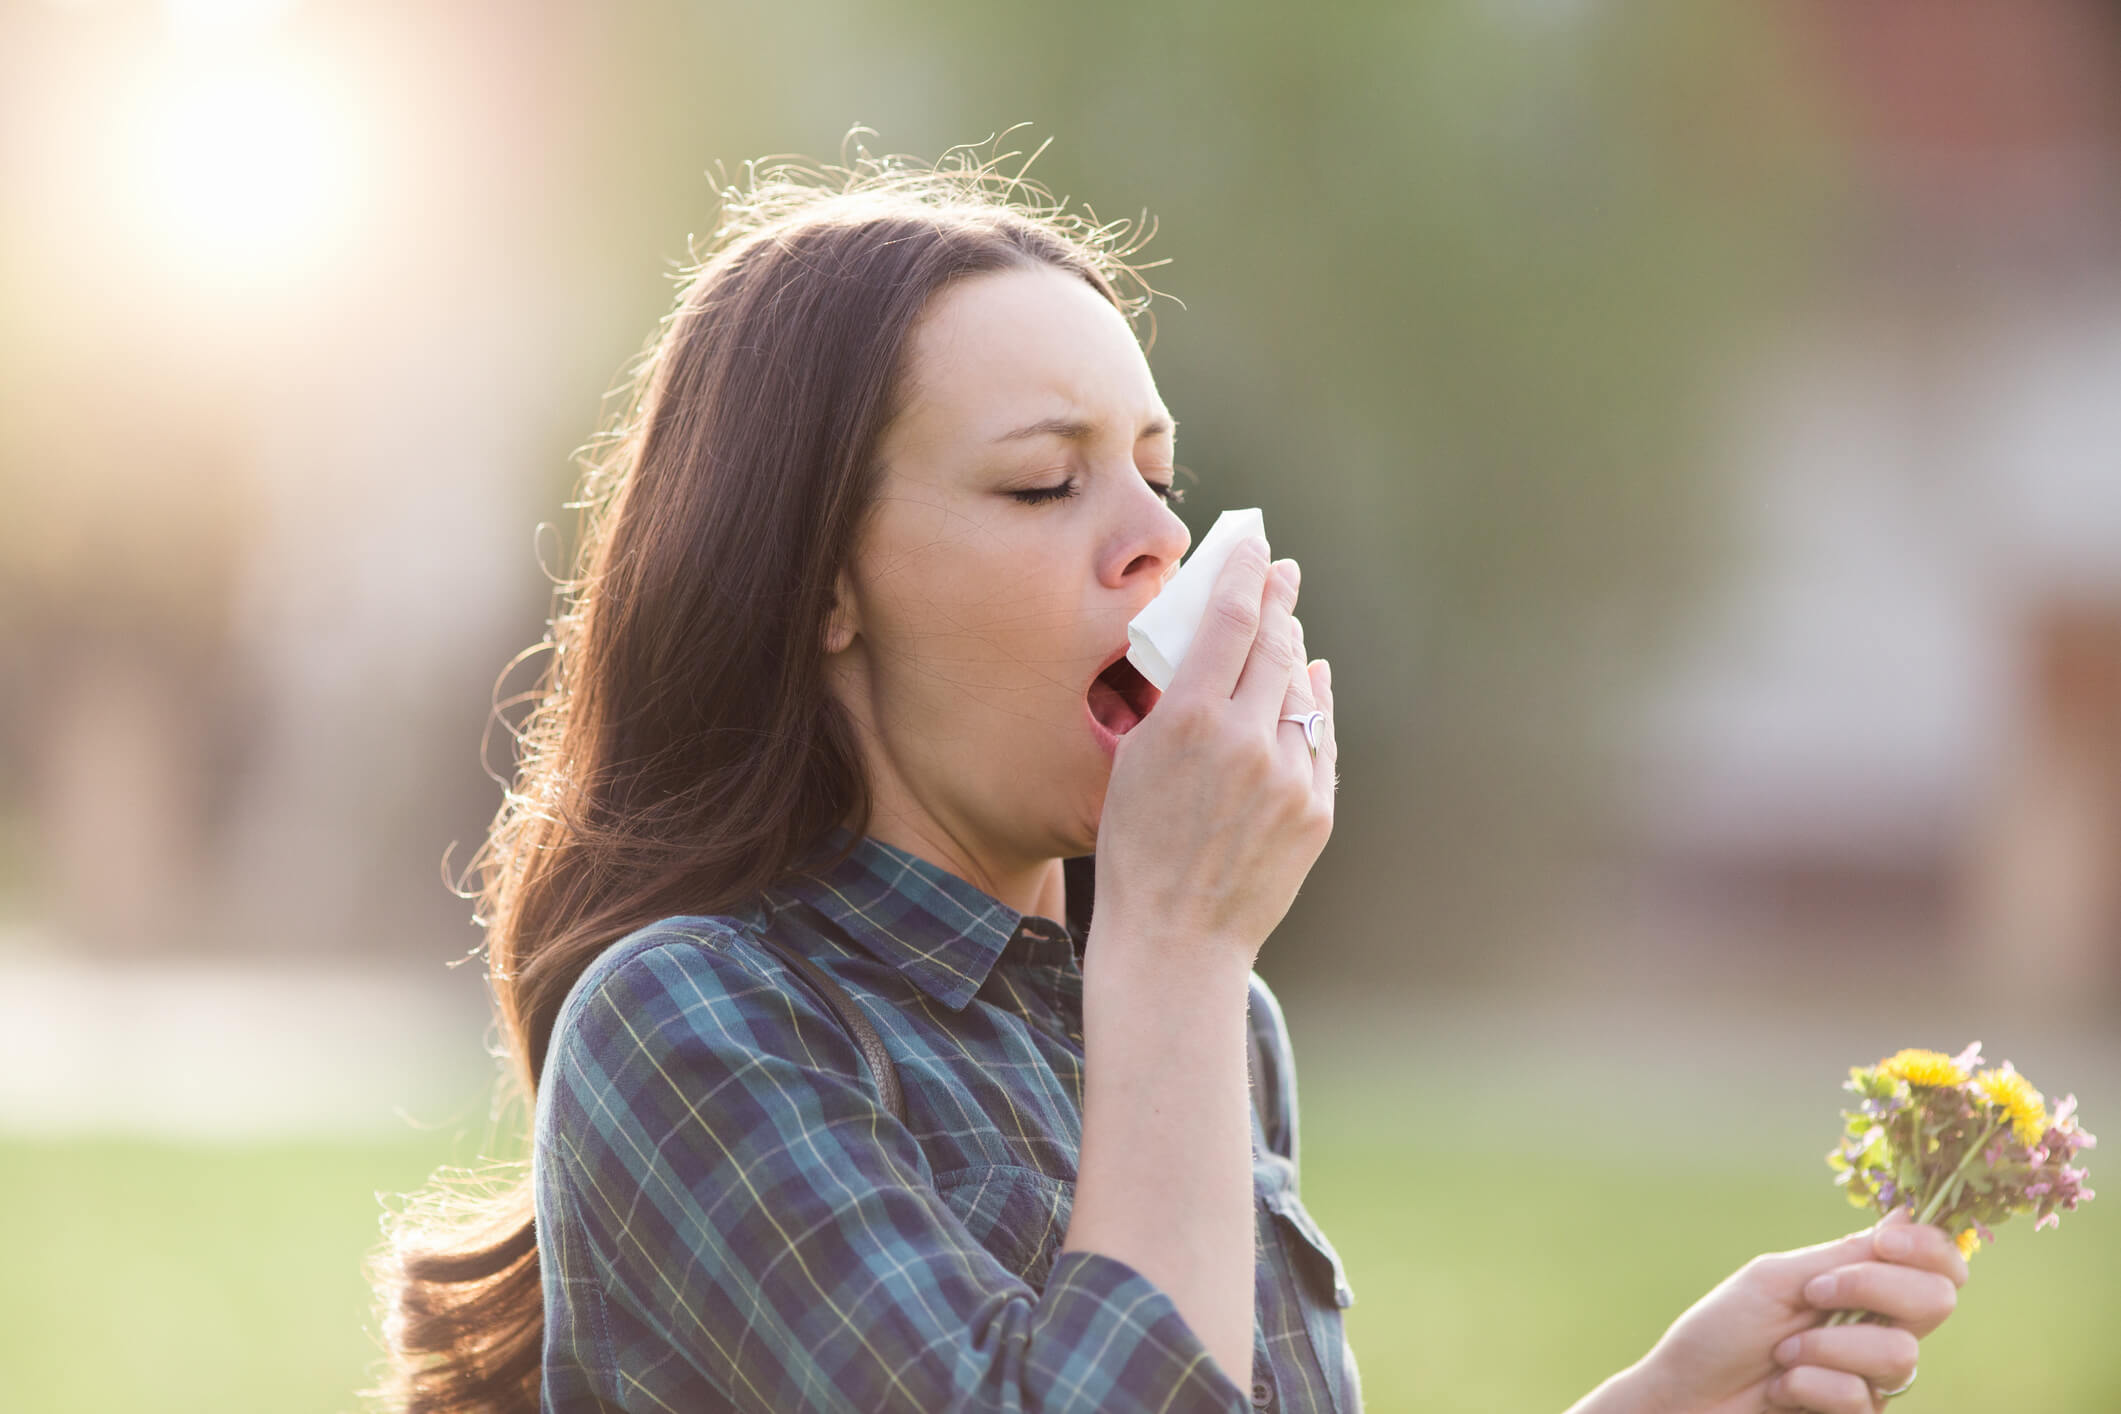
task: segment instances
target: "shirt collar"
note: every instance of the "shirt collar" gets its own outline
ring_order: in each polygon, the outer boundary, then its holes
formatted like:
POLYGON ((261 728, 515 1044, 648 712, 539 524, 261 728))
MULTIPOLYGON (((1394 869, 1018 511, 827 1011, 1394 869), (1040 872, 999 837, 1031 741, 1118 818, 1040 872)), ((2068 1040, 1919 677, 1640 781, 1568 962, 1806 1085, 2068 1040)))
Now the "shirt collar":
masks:
POLYGON ((901 972, 923 992, 952 1010, 961 1009, 977 993, 1004 952, 1011 949, 1054 960, 1072 953, 1079 959, 1087 938, 1094 885, 1094 854, 1064 861, 1069 916, 1065 923, 1038 915, 1021 913, 938 864, 870 836, 855 837, 845 826, 834 826, 808 860, 782 879, 779 891, 805 900, 843 928, 857 943, 901 972))

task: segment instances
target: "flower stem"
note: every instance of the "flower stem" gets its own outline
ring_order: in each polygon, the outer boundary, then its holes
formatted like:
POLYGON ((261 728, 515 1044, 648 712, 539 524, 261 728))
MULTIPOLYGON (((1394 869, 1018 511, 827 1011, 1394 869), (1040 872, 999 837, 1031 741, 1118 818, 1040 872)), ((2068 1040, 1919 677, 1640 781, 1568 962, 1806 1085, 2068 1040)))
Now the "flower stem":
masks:
MULTIPOLYGON (((2008 1120, 2008 1115, 1996 1120, 1966 1152, 1957 1166, 1939 1185, 1914 1220, 1917 1224, 1927 1224, 1948 1209, 1964 1186, 1964 1178, 1967 1167, 2008 1120)), ((1847 1307, 1835 1312, 1821 1324, 1829 1327, 1855 1323, 1873 1319, 1875 1313, 1847 1307)))
POLYGON ((1940 1187, 1920 1215, 1915 1219, 1917 1223, 1930 1223, 1949 1205, 1963 1186, 1963 1178, 1967 1167, 2007 1121, 2007 1116, 1996 1120, 1967 1151, 1959 1164, 1940 1187))

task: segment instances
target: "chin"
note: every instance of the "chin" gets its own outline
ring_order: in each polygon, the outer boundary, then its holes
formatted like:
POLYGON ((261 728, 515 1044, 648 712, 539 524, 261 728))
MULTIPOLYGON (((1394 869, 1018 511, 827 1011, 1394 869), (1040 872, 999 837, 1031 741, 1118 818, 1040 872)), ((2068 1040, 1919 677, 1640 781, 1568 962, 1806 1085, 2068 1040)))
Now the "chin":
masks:
POLYGON ((1092 799, 1087 802, 1087 810, 1070 839, 1071 847, 1067 857, 1091 853, 1095 851, 1106 794, 1104 783, 1101 779, 1099 785, 1092 799))

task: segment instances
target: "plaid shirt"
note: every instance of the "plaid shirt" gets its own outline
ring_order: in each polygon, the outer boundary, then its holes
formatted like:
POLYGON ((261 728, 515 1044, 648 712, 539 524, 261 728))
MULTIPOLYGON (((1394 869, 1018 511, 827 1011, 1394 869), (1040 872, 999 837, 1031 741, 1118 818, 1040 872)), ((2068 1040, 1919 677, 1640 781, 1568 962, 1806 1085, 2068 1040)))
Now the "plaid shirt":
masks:
POLYGON ((665 918, 614 943, 585 970, 559 1014, 538 1094, 532 1167, 545 1306, 544 1411, 1163 1411, 1356 1411, 1360 1395, 1340 1311, 1354 1299, 1337 1254, 1297 1198, 1295 1073, 1279 1005, 1255 972, 1249 1012, 1267 1064, 1255 1081, 1256 1302, 1253 1369, 1242 1387, 1218 1367, 1167 1294, 1129 1265, 1094 1251, 1057 1252, 1070 1218, 1083 1099, 1081 950, 1087 931, 1094 858, 1068 861, 1069 921, 1020 914, 941 867, 869 837, 836 863, 844 829, 810 868, 785 875, 767 901, 808 900, 862 945, 856 953, 783 917, 776 932, 838 980, 881 1035, 900 1072, 909 1123, 892 1118, 847 1032, 795 972, 758 941, 765 911, 665 918))

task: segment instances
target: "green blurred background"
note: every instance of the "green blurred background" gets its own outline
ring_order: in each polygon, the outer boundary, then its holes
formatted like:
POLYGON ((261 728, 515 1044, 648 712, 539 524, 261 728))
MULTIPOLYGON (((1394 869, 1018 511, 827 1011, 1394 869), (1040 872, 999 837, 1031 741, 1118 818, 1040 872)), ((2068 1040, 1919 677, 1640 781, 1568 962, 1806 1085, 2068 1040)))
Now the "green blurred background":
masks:
MULTIPOLYGON (((1372 1409, 1559 1409, 1647 1347, 1673 1316, 1748 1256, 1853 1229, 1825 1169, 1846 1068, 1906 1045, 1988 1044, 2103 1127, 2121 1103, 2121 90, 2121 12, 2099 0, 1793 0, 1771 7, 1535 0, 1339 6, 541 3, 17 0, 0 11, 0 472, 12 552, 0 560, 0 1239, 9 1255, 0 1348, 11 1408, 349 1410, 377 1349, 361 1269, 384 1209, 436 1167, 519 1153, 521 1115, 495 1114, 476 930, 451 888, 498 803, 506 735, 480 740, 510 656, 541 637, 579 449, 747 158, 978 149, 1104 218, 1153 220, 1154 371, 1175 414, 1195 536, 1226 506, 1264 506, 1278 552, 1304 560, 1306 638, 1334 663, 1345 764, 1335 838, 1259 966, 1287 1002, 1304 1081, 1304 1188, 1358 1292, 1349 1323, 1372 1409)), ((2103 1410, 2121 1406, 2112 1224, 2096 1202, 2051 1234, 2006 1229, 1926 1356, 1912 1408, 2103 1410)))

